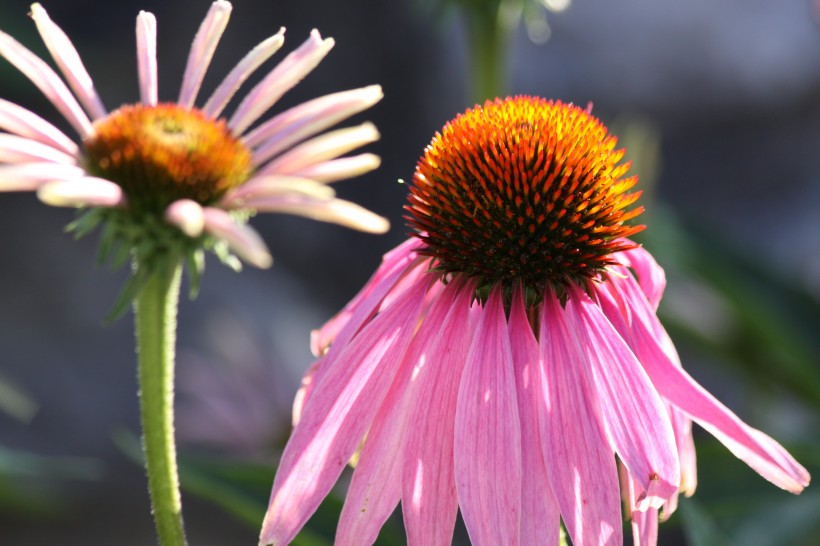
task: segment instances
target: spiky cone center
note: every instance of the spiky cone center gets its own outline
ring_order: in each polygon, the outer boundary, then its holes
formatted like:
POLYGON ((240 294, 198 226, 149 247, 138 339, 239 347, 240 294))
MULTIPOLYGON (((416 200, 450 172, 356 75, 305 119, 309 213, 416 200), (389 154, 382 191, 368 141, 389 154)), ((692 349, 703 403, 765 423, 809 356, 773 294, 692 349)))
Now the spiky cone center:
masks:
POLYGON ((641 192, 628 192, 638 181, 636 176, 626 176, 630 163, 621 161, 626 150, 616 148, 617 140, 598 119, 574 105, 521 96, 475 106, 448 123, 433 139, 418 162, 410 190, 406 220, 426 245, 424 252, 435 258, 435 267, 444 273, 463 274, 476 280, 480 290, 501 283, 507 288, 520 281, 530 292, 541 293, 548 284, 559 290, 572 281, 581 285, 600 276, 613 261, 612 254, 630 247, 621 239, 641 231, 645 226, 624 224, 644 211, 642 207, 630 208, 641 192))
POLYGON ((88 170, 95 175, 113 181, 122 188, 132 211, 161 214, 170 203, 186 197, 203 205, 213 204, 230 189, 242 184, 252 172, 251 153, 243 143, 232 135, 224 120, 214 120, 195 109, 185 109, 176 104, 161 104, 153 106, 138 104, 122 107, 94 124, 94 134, 83 143, 88 170))

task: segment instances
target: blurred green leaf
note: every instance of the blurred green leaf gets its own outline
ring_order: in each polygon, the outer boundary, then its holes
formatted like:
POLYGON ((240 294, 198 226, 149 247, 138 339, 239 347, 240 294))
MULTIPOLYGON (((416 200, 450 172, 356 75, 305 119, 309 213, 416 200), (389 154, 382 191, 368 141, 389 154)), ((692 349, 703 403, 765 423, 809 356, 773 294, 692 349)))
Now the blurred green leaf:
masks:
POLYGON ((38 405, 17 386, 12 384, 8 379, 0 374, 0 411, 9 415, 22 422, 28 422, 38 410, 38 405))

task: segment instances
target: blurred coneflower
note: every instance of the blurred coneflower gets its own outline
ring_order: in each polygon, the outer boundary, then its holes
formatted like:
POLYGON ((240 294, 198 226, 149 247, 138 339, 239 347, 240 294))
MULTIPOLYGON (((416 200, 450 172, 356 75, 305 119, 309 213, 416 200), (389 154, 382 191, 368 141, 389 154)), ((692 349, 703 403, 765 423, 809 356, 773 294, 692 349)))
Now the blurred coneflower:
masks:
POLYGON ((312 514, 363 441, 336 534, 336 546, 370 544, 400 501, 409 545, 450 545, 458 509, 475 545, 558 545, 560 519, 575 546, 622 545, 621 496, 631 517, 636 545, 655 545, 659 508, 667 515, 675 509, 678 493, 693 494, 697 482, 691 420, 699 423, 760 474, 779 487, 798 494, 809 482, 809 474, 775 440, 748 426, 683 371, 674 347, 655 314, 665 285, 664 272, 646 251, 626 238, 644 228, 625 224, 643 211, 632 205, 639 196, 615 138, 587 109, 531 97, 518 97, 477 106, 445 125, 419 160, 410 190, 407 220, 415 235, 385 256, 383 263, 361 292, 312 338, 317 360, 305 378, 295 406, 295 428, 284 452, 261 533, 260 544, 286 545, 312 514))
POLYGON ((387 231, 388 221, 350 202, 336 198, 328 183, 365 173, 379 166, 379 158, 371 153, 339 157, 380 137, 372 123, 325 133, 328 128, 380 101, 381 87, 373 86, 331 94, 302 104, 260 122, 268 110, 316 66, 335 44, 314 30, 307 41, 278 64, 247 93, 229 116, 224 110, 244 82, 284 44, 284 29, 257 45, 228 73, 206 101, 198 101, 201 83, 233 9, 228 1, 214 1, 192 44, 177 101, 161 102, 158 98, 156 39, 156 18, 149 12, 140 12, 136 24, 137 58, 140 101, 107 111, 72 42, 39 4, 32 4, 31 16, 63 77, 10 36, 0 30, 0 54, 33 82, 70 124, 79 138, 75 141, 40 116, 0 98, 0 191, 34 191, 46 204, 91 209, 74 227, 82 235, 102 223, 108 231, 102 239, 142 254, 138 261, 143 266, 170 247, 179 246, 187 257, 220 241, 245 261, 257 267, 269 267, 272 258, 260 237, 245 221, 256 212, 291 213, 376 233, 387 231))

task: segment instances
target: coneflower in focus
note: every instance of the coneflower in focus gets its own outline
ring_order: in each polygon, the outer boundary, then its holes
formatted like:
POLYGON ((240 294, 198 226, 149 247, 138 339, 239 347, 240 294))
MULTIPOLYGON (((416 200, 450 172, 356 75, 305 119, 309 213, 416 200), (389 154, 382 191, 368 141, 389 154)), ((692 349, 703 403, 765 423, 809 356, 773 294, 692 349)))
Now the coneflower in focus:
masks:
POLYGON ((477 105, 447 124, 433 139, 416 166, 406 210, 413 237, 389 253, 365 287, 342 311, 313 335, 312 348, 318 359, 304 379, 294 410, 295 428, 281 459, 259 544, 280 546, 289 543, 314 511, 363 442, 336 533, 336 546, 371 544, 399 501, 410 546, 450 545, 459 508, 473 545, 558 545, 560 519, 575 546, 619 545, 623 543, 620 498, 624 499, 637 545, 655 545, 659 510, 674 511, 679 493, 692 494, 697 483, 691 420, 699 423, 768 481, 797 494, 810 482, 808 472, 771 438, 748 426, 686 374, 656 312, 665 284, 664 272, 647 252, 627 238, 644 227, 625 223, 643 212, 617 140, 589 111, 567 104, 524 96, 477 105))

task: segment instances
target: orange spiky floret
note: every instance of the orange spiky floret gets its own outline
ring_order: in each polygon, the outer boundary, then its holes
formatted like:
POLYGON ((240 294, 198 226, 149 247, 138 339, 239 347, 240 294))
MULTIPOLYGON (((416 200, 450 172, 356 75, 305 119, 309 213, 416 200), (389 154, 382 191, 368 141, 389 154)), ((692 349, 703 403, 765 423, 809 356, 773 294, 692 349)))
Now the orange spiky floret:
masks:
POLYGON ((231 134, 224 120, 213 120, 197 110, 190 110, 171 103, 152 106, 137 104, 123 107, 96 123, 93 135, 84 142, 89 171, 98 176, 113 181, 122 187, 127 196, 130 207, 138 211, 162 212, 171 202, 185 198, 207 205, 216 202, 226 191, 243 183, 252 172, 251 153, 243 143, 231 134))
POLYGON ((615 148, 617 140, 598 119, 574 105, 521 96, 473 107, 447 124, 433 139, 418 162, 410 190, 407 221, 427 246, 423 252, 436 258, 438 270, 450 273, 462 273, 478 279, 479 285, 522 281, 526 286, 541 290, 548 283, 554 286, 593 279, 614 262, 610 254, 632 247, 624 238, 643 230, 644 226, 623 224, 643 212, 643 207, 628 209, 639 197, 641 192, 626 193, 637 183, 637 176, 624 177, 630 163, 621 163, 625 150, 615 148))

